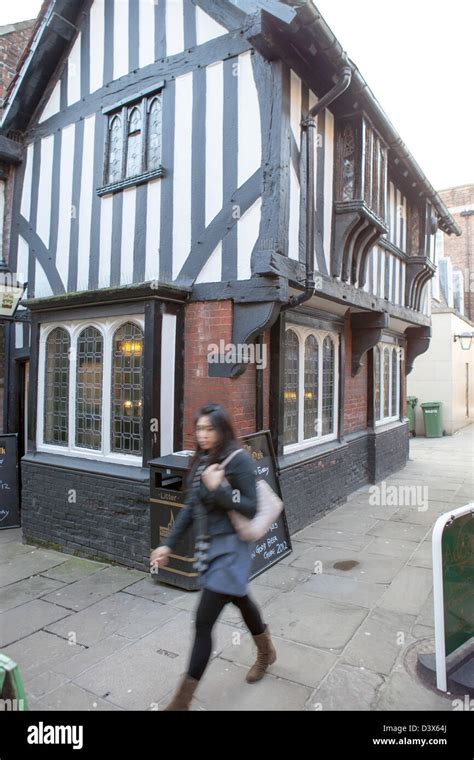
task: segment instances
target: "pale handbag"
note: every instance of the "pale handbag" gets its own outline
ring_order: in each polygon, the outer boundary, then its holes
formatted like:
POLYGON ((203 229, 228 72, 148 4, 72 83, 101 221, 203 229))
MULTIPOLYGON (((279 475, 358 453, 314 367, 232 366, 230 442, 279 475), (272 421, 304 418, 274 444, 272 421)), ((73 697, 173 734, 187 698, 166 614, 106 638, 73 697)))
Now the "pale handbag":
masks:
MULTIPOLYGON (((257 494, 257 511, 255 516, 251 519, 247 518, 234 510, 230 510, 228 514, 234 528, 241 539, 249 543, 257 541, 264 537, 272 525, 278 518, 282 511, 284 506, 282 501, 265 480, 257 478, 256 486, 257 494)), ((230 460, 243 449, 237 449, 228 457, 220 465, 223 470, 230 460)), ((224 476, 223 482, 228 483, 224 476)))

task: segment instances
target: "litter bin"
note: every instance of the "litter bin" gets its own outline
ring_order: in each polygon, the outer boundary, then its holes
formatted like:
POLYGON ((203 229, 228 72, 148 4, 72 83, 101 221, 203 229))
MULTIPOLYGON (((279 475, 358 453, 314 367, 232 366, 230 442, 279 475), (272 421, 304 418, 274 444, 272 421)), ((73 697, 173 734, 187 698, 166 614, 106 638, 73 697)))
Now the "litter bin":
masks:
MULTIPOLYGON (((171 529, 180 512, 184 507, 184 488, 189 462, 193 452, 178 452, 150 461, 150 527, 151 549, 158 547, 171 529)), ((168 566, 150 570, 152 577, 162 582, 188 590, 199 590, 199 573, 193 569, 194 557, 194 532, 192 528, 187 531, 170 556, 168 566)))
POLYGON ((441 402, 427 402, 420 404, 423 411, 423 416, 425 433, 426 437, 442 437, 443 433, 442 421, 441 402))
POLYGON ((409 422, 409 432, 414 436, 416 436, 416 415, 415 408, 418 402, 418 398, 413 396, 407 396, 407 415, 409 422))

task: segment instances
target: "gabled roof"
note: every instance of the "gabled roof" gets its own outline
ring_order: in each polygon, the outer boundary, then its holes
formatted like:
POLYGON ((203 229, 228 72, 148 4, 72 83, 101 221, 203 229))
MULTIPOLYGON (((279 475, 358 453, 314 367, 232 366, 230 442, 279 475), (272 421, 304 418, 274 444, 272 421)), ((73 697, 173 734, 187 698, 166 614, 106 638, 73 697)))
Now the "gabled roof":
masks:
POLYGON ((61 58, 77 31, 77 26, 85 9, 91 5, 91 0, 44 0, 29 41, 17 66, 17 72, 8 89, 1 127, 4 133, 11 131, 23 131, 27 126, 61 58))
MULTIPOLYGON (((431 201, 438 215, 440 229, 449 234, 461 235, 461 230, 393 126, 356 66, 350 59, 311 0, 216 0, 216 8, 236 24, 243 23, 249 14, 278 39, 285 43, 274 48, 274 55, 284 58, 288 49, 309 74, 309 80, 326 78, 327 90, 332 86, 334 79, 344 65, 352 69, 352 83, 342 99, 349 109, 356 105, 368 113, 388 145, 391 160, 400 167, 401 174, 408 176, 419 195, 431 201)), ((18 66, 18 72, 9 89, 1 127, 3 134, 13 130, 23 131, 27 126, 58 64, 78 30, 83 16, 91 6, 93 0, 44 0, 30 41, 18 66)), ((257 47, 264 36, 257 33, 254 39, 257 47)), ((265 39, 263 48, 266 55, 271 49, 265 39)), ((212 12, 212 2, 206 2, 208 11, 212 12)))

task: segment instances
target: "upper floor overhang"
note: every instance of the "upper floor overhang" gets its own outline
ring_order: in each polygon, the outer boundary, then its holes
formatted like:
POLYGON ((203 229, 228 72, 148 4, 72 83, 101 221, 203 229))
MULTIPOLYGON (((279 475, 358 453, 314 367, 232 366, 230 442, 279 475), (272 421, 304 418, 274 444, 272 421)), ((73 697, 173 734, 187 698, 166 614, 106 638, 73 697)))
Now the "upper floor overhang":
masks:
POLYGON ((255 3, 244 0, 234 0, 235 4, 244 8, 254 5, 260 8, 251 37, 253 43, 268 57, 283 60, 296 71, 317 94, 326 92, 333 86, 335 79, 344 67, 350 67, 352 74, 351 84, 344 94, 330 107, 337 115, 344 116, 355 112, 367 114, 387 145, 389 162, 396 172, 419 198, 431 201, 438 219, 438 227, 447 234, 461 235, 461 230, 446 206, 408 149, 355 64, 350 59, 317 8, 311 0, 280 2, 276 0, 259 0, 255 3))

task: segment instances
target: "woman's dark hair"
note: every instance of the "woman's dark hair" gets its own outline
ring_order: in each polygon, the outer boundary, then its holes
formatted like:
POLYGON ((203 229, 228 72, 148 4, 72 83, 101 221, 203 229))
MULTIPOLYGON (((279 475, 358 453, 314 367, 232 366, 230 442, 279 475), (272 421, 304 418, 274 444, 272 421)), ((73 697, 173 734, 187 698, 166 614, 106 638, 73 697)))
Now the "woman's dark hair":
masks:
MULTIPOLYGON (((216 463, 239 447, 239 443, 236 435, 230 415, 223 405, 219 404, 206 404, 199 409, 195 416, 194 423, 195 427, 200 418, 204 416, 208 417, 213 427, 217 431, 219 438, 218 443, 215 450, 209 458, 209 464, 216 463)), ((195 445, 196 451, 189 464, 188 477, 187 485, 189 486, 192 479, 192 473, 196 462, 201 452, 199 445, 196 438, 195 445)))
MULTIPOLYGON (((196 414, 194 421, 195 426, 200 418, 204 416, 208 417, 212 426, 218 434, 218 442, 209 464, 211 464, 226 456, 232 451, 239 447, 237 438, 230 415, 223 405, 219 404, 208 404, 201 407, 196 414)), ((199 445, 196 439, 196 454, 200 451, 199 445)))

